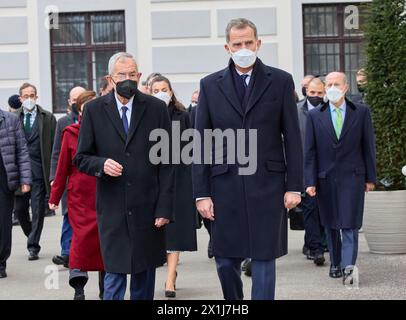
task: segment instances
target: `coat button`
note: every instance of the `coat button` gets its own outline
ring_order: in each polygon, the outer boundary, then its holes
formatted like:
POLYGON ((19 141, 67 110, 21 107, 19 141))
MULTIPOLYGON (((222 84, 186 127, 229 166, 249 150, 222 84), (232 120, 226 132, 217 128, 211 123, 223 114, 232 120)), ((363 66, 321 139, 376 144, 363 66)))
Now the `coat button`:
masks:
POLYGON ((128 187, 131 187, 133 185, 131 184, 133 183, 129 182, 127 184, 128 187))
POLYGON ((132 216, 132 211, 129 211, 128 214, 130 216, 132 216))
POLYGON ((131 155, 132 154, 127 152, 125 155, 127 156, 125 157, 130 157, 131 155))

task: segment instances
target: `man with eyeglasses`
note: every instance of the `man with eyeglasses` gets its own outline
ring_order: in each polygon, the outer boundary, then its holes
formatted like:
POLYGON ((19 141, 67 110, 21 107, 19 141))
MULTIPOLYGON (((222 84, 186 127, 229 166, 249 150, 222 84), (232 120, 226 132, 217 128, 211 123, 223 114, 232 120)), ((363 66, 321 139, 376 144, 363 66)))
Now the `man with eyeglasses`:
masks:
MULTIPOLYGON (((161 266, 166 262, 166 248, 164 226, 172 220, 173 176, 173 167, 169 164, 152 164, 149 158, 149 153, 152 146, 150 135, 153 130, 158 129, 170 132, 171 125, 168 111, 165 103, 156 98, 142 93, 137 88, 140 77, 135 59, 130 53, 117 53, 109 60, 109 74, 108 78, 114 89, 110 94, 92 101, 87 104, 83 115, 75 162, 79 170, 89 175, 97 177, 97 217, 102 254, 106 273, 104 281, 104 300, 124 300, 127 283, 127 275, 131 273, 131 284, 130 291, 132 300, 152 300, 154 296, 156 267, 161 266)), ((165 158, 164 150, 161 157, 165 158)))
POLYGON ((22 107, 16 113, 22 123, 28 148, 30 158, 32 175, 32 183, 31 192, 24 194, 17 194, 15 211, 24 233, 28 237, 27 248, 29 252, 28 261, 38 260, 41 247, 39 243, 43 227, 45 212, 45 199, 50 190, 49 180, 51 157, 56 125, 56 118, 49 112, 37 105, 37 90, 35 86, 26 82, 21 87, 19 91, 22 107), (31 205, 32 221, 30 221, 29 209, 31 205))

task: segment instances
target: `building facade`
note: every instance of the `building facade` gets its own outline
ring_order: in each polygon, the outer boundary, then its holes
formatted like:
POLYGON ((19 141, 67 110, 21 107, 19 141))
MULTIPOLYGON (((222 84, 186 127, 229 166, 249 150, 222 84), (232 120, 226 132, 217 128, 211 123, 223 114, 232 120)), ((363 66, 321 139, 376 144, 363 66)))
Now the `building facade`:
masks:
POLYGON ((150 72, 160 72, 169 77, 173 83, 176 94, 184 104, 188 105, 192 92, 199 87, 201 77, 225 67, 230 56, 224 49, 226 24, 233 18, 242 17, 250 19, 256 24, 263 43, 258 55, 265 63, 291 72, 300 95, 299 81, 306 74, 323 75, 334 70, 342 70, 349 74, 353 93, 356 89, 355 71, 364 66, 365 60, 363 49, 363 32, 365 4, 368 0, 204 0, 68 0, 0 0, 0 106, 6 109, 8 96, 17 93, 22 82, 30 82, 38 86, 39 105, 56 113, 63 113, 66 109, 66 99, 70 88, 76 85, 82 85, 97 91, 101 78, 107 73, 107 61, 114 52, 125 50, 135 55, 144 79, 150 72))

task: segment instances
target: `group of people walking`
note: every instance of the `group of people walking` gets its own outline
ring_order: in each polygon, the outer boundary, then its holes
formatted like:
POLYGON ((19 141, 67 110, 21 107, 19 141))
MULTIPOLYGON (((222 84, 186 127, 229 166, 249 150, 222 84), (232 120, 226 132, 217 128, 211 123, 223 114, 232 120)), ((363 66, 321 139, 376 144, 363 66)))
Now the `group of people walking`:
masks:
MULTIPOLYGON (((75 289, 74 299, 85 299, 85 286, 90 270, 99 272, 100 298, 107 300, 123 300, 126 292, 127 275, 131 274, 130 293, 132 300, 150 300, 154 298, 156 268, 167 263, 167 278, 162 287, 167 298, 176 298, 177 267, 181 251, 197 251, 196 230, 200 224, 196 209, 210 232, 209 257, 214 257, 224 299, 239 300, 244 298, 240 264, 245 260, 252 277, 252 299, 269 300, 275 297, 276 275, 276 259, 287 254, 287 211, 299 205, 305 208, 308 234, 307 253, 319 266, 325 262, 321 233, 325 232, 330 256, 330 277, 341 278, 346 285, 353 283, 358 247, 358 231, 362 225, 364 192, 372 190, 376 179, 374 134, 369 109, 363 103, 354 103, 345 97, 349 88, 345 74, 333 71, 324 80, 312 77, 307 84, 305 100, 296 106, 294 84, 290 73, 265 65, 257 56, 261 44, 256 27, 250 20, 233 19, 227 26, 225 51, 231 56, 228 67, 201 80, 199 97, 188 110, 177 100, 169 79, 158 73, 152 74, 141 89, 138 65, 131 54, 120 52, 110 58, 105 86, 98 97, 95 92, 80 88, 72 89, 69 101, 71 113, 56 123, 55 118, 36 104, 37 94, 34 85, 26 84, 20 89, 20 99, 23 105, 16 116, 0 110, 0 200, 6 204, 0 210, 0 275, 6 276, 5 265, 11 249, 11 214, 14 204, 14 191, 19 188, 23 194, 15 205, 22 226, 28 214, 28 205, 31 198, 33 220, 28 242, 29 260, 38 259, 40 234, 43 223, 44 195, 50 190, 49 207, 53 210, 57 209, 61 200, 64 216, 61 240, 61 254, 54 257, 53 262, 70 268, 69 284, 75 289), (256 146, 250 146, 251 140, 245 139, 245 150, 256 150, 256 172, 243 176, 239 171, 245 164, 214 161, 217 147, 205 150, 208 129, 256 131, 256 146), (193 127, 203 140, 193 151, 202 157, 193 164, 174 164, 172 148, 161 148, 160 157, 171 161, 152 164, 149 153, 155 142, 150 139, 151 132, 160 129, 170 133, 174 125, 180 126, 181 133, 193 127)), ((227 138, 223 142, 223 160, 228 159, 227 138)), ((181 148, 191 141, 182 141, 181 148)))

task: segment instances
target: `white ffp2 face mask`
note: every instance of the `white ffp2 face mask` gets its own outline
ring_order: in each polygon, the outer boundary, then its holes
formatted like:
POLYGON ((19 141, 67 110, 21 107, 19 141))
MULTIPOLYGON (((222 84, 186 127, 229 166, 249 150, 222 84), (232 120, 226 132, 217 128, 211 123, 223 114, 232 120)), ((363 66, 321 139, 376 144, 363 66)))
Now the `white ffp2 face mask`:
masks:
POLYGON ((327 88, 326 95, 327 98, 330 102, 334 103, 338 102, 344 95, 344 93, 338 88, 334 86, 333 86, 328 89, 327 88))
POLYGON ((154 97, 155 97, 165 102, 167 106, 168 106, 172 98, 167 92, 159 91, 161 92, 159 92, 155 94, 154 93, 154 97))
POLYGON ((26 100, 22 103, 23 108, 28 111, 31 112, 35 108, 36 102, 35 100, 28 99, 26 100))
POLYGON ((257 58, 257 52, 255 52, 245 48, 233 53, 230 49, 230 52, 231 56, 233 60, 236 65, 242 68, 248 68, 252 66, 255 62, 257 58))

